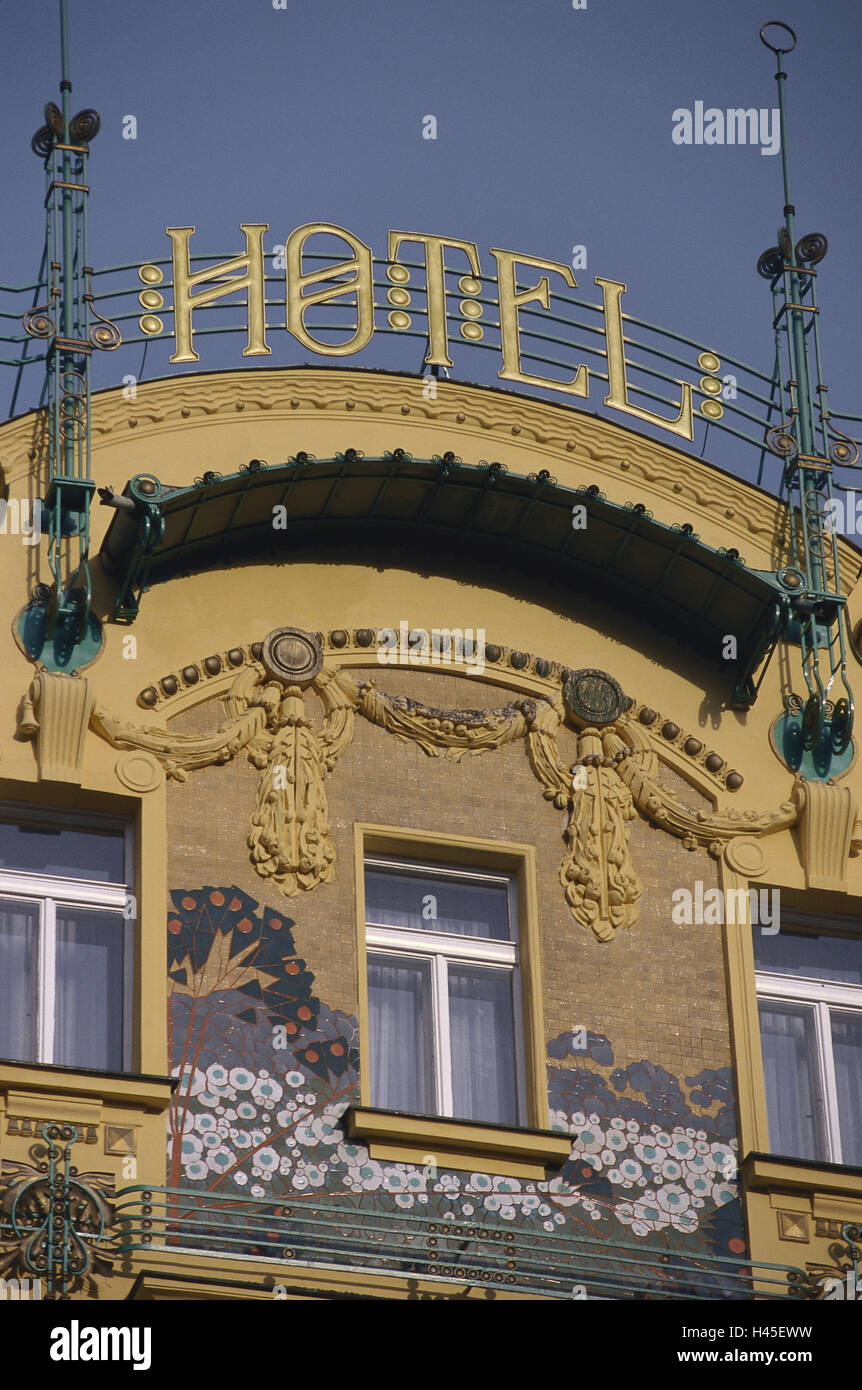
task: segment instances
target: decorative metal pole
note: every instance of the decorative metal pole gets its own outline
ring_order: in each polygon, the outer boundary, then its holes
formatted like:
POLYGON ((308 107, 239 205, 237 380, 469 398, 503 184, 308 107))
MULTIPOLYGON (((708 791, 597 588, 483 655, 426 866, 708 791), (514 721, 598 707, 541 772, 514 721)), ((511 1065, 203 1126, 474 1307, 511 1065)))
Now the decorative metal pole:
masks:
POLYGON ((761 254, 757 271, 772 283, 777 370, 780 374, 785 351, 789 375, 782 385, 784 423, 767 434, 769 448, 785 460, 780 492, 788 502, 790 546, 795 562, 779 571, 778 578, 788 595, 790 619, 783 634, 787 641, 799 643, 808 699, 789 694, 775 737, 788 765, 813 780, 825 780, 846 768, 852 757, 854 702, 847 676, 845 629, 849 632, 846 595, 842 594, 832 499, 832 464, 851 466, 858 460, 858 447, 830 423, 821 360, 815 265, 827 254, 827 240, 817 232, 796 240, 795 213, 791 190, 783 56, 796 48, 796 34, 784 23, 770 22, 759 30, 763 43, 776 55, 785 220, 778 233, 779 244, 761 254), (817 375, 812 384, 811 343, 817 375), (771 42, 766 31, 784 31, 771 42))
POLYGON ((18 620, 18 632, 29 655, 51 670, 73 670, 96 655, 101 639, 101 627, 90 612, 89 511, 94 484, 90 476, 89 406, 91 351, 115 349, 122 340, 118 329, 93 310, 92 269, 88 264, 86 201, 89 190, 86 178, 89 143, 99 131, 100 117, 90 108, 71 116, 67 0, 60 0, 62 75, 60 86, 62 110, 52 101, 45 106, 45 123, 33 137, 32 148, 44 161, 46 176, 46 253, 49 299, 23 316, 24 327, 31 336, 49 340, 46 359, 48 378, 48 489, 42 509, 42 524, 48 535, 48 561, 54 584, 40 584, 18 620))

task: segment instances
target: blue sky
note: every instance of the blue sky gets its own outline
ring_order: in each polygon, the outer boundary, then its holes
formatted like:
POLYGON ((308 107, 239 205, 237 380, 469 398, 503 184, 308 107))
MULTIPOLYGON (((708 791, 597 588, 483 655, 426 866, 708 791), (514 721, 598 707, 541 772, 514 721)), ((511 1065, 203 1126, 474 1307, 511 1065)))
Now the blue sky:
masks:
MULTIPOLYGON (((70 0, 72 110, 94 105, 103 120, 90 157, 90 257, 95 267, 165 256, 167 225, 195 224, 194 250, 224 254, 241 251, 240 221, 268 221, 267 251, 301 223, 327 221, 345 225, 383 256, 389 227, 453 235, 477 242, 488 273, 491 245, 567 262, 576 243, 587 248, 587 269, 576 271, 581 294, 599 303, 594 274, 627 282, 626 311, 768 372, 772 368, 771 298, 755 267, 759 252, 774 244, 783 206, 780 160, 751 145, 679 146, 671 138, 676 108, 775 107, 774 61, 757 32, 775 8, 742 0, 706 5, 697 0, 591 0, 577 11, 569 0, 397 0, 289 0, 277 11, 270 0, 70 0), (123 116, 137 117, 137 140, 123 140, 123 116), (422 139, 423 116, 437 118, 437 140, 422 139)), ((798 49, 787 58, 791 157, 798 232, 823 231, 831 244, 818 278, 826 378, 833 410, 859 412, 857 346, 862 9, 850 0, 783 0, 779 17, 798 31, 798 49)), ((0 71, 7 115, 1 155, 5 202, 0 279, 7 284, 30 282, 38 267, 43 231, 43 169, 28 147, 47 100, 59 100, 59 29, 57 0, 1 0, 0 71)), ((419 370, 421 342, 377 336, 359 363, 419 370)), ((456 343, 454 376, 496 384, 497 357, 456 343)), ((141 348, 129 347, 96 364, 96 385, 112 385, 139 364, 141 348)), ((243 365, 238 340, 210 339, 201 350, 200 370, 243 365)), ((308 354, 283 333, 268 366, 306 360, 308 354)), ((166 374, 168 348, 151 344, 145 374, 166 374)))

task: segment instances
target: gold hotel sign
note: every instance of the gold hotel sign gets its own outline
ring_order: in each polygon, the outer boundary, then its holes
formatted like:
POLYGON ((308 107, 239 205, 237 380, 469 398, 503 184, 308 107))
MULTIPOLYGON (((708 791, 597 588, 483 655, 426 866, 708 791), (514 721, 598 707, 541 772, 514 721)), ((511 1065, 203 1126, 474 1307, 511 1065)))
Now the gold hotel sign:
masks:
MULTIPOLYGON (((345 357, 363 350, 375 334, 372 249, 348 230, 330 223, 310 223, 293 230, 284 247, 286 330, 308 351, 328 357, 345 357), (336 344, 317 337, 306 316, 313 306, 347 302, 354 309, 355 327, 347 340, 336 344), (342 240, 350 254, 322 268, 305 269, 307 239, 320 234, 342 240)), ((175 348, 171 363, 195 363, 193 312, 240 290, 245 292, 247 342, 242 356, 269 356, 267 337, 263 236, 269 224, 240 224, 245 237, 245 252, 219 263, 192 271, 190 243, 195 227, 167 227, 172 246, 175 348)), ((393 230, 388 232, 388 301, 396 307, 389 315, 389 326, 396 330, 411 324, 402 307, 410 303, 410 269, 399 260, 403 247, 422 257, 428 338, 427 365, 451 368, 447 322, 447 272, 454 273, 446 258, 455 253, 465 258, 470 272, 460 277, 462 334, 467 341, 482 339, 482 328, 475 322, 485 311, 476 297, 482 290, 482 270, 477 243, 449 237, 393 230)), ((499 308, 500 379, 546 388, 570 396, 587 398, 590 390, 589 367, 581 363, 567 382, 533 374, 523 370, 520 311, 530 306, 551 309, 551 277, 573 291, 578 287, 571 267, 563 263, 492 247, 497 275, 485 279, 496 285, 497 297, 484 302, 499 308), (527 277, 531 282, 527 288, 518 287, 527 277)), ((694 439, 692 385, 680 381, 679 413, 670 419, 632 403, 627 379, 621 301, 626 284, 595 276, 602 295, 607 371, 606 406, 688 440, 694 439)), ((141 266, 140 279, 148 287, 139 295, 142 306, 156 309, 165 303, 156 287, 164 277, 158 265, 141 266)), ((140 319, 144 333, 161 334, 164 325, 155 314, 140 319)))

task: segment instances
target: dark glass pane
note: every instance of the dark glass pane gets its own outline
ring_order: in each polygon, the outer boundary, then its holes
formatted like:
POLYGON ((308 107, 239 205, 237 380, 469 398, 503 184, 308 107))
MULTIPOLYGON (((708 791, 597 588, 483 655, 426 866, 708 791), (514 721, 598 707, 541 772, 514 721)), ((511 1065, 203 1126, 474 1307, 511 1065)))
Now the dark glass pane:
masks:
POLYGON ((862 936, 839 936, 832 934, 813 934, 796 932, 782 926, 780 932, 768 936, 755 925, 753 932, 755 961, 757 970, 852 984, 862 984, 862 936))
POLYGON ((58 907, 56 927, 56 957, 54 1059, 57 1064, 117 1071, 123 1070, 124 974, 124 920, 120 914, 58 907))
POLYGON ((400 872, 369 867, 365 873, 366 917, 367 923, 501 940, 509 940, 508 891, 505 884, 465 881, 416 872, 400 872))
POLYGON ((39 914, 38 904, 0 898, 0 1056, 10 1060, 37 1061, 39 914))
POLYGON ((69 827, 41 826, 0 821, 0 869, 104 882, 124 883, 124 836, 118 832, 103 833, 69 827))

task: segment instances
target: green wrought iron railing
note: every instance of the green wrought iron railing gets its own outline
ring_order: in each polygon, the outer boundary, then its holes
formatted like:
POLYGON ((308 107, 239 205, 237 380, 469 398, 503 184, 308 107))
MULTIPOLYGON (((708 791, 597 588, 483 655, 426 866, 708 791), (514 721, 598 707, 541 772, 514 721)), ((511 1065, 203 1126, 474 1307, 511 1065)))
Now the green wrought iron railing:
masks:
POLYGON ((627 1245, 558 1230, 551 1234, 500 1221, 446 1221, 372 1205, 367 1196, 296 1195, 286 1200, 259 1199, 174 1188, 133 1186, 117 1194, 117 1256, 179 1252, 275 1263, 295 1267, 361 1272, 475 1286, 501 1292, 561 1299, 576 1298, 666 1300, 742 1299, 797 1300, 815 1296, 806 1272, 791 1266, 750 1262, 740 1258, 687 1252, 640 1243, 627 1245))

